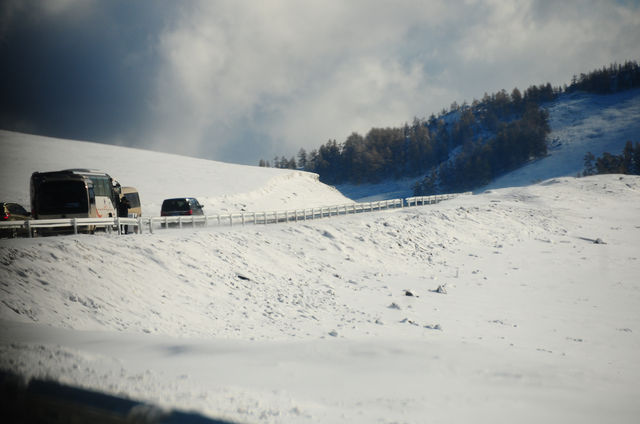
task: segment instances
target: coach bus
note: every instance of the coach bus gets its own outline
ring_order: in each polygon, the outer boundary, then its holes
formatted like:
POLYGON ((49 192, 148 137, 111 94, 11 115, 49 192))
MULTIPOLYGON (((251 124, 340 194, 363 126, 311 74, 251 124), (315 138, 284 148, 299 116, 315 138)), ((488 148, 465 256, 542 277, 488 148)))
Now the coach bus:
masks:
POLYGON ((107 218, 116 216, 120 193, 120 184, 104 172, 82 169, 71 169, 62 171, 46 172, 36 172, 32 174, 30 186, 32 217, 36 219, 79 218, 107 218))

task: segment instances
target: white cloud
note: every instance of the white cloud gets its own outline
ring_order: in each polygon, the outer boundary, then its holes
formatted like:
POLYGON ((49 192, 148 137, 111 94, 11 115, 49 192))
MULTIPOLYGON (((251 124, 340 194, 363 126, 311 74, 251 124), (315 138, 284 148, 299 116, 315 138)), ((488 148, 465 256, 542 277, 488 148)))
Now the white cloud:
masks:
POLYGON ((312 148, 334 138, 342 142, 351 131, 365 132, 373 126, 400 125, 416 116, 423 117, 452 103, 481 97, 482 93, 551 81, 554 85, 568 82, 573 72, 583 72, 613 61, 640 57, 639 15, 638 9, 594 1, 586 7, 579 3, 491 1, 437 2, 409 1, 321 1, 305 2, 283 0, 259 2, 190 2, 159 37, 158 47, 164 66, 158 71, 152 121, 148 123, 148 138, 166 150, 207 154, 226 160, 257 162, 253 155, 293 154, 299 147, 312 148), (240 144, 246 158, 226 156, 240 144))

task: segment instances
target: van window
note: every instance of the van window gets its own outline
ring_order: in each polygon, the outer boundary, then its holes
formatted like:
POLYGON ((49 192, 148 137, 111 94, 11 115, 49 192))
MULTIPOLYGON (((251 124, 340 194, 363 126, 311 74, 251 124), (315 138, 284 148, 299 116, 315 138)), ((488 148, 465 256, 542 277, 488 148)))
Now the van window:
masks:
POLYGON ((164 201, 162 206, 162 210, 167 211, 187 211, 190 209, 189 204, 185 199, 169 199, 164 201))

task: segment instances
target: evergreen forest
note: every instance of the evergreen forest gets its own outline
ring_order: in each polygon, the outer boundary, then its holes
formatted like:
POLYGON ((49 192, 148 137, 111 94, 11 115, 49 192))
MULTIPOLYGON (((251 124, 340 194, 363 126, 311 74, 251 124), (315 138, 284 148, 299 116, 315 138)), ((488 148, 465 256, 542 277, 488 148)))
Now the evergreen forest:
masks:
POLYGON ((597 158, 590 152, 586 154, 584 159, 585 169, 582 175, 585 176, 600 174, 625 174, 640 175, 640 142, 636 142, 635 147, 629 139, 626 143, 621 155, 614 155, 606 151, 602 156, 597 158))

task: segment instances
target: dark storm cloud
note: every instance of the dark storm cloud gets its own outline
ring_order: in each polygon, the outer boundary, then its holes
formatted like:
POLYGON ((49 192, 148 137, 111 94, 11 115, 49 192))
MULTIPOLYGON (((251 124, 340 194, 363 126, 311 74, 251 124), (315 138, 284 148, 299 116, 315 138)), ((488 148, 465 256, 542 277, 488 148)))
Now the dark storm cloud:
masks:
POLYGON ((113 142, 126 141, 121 136, 130 131, 147 111, 158 61, 153 41, 163 27, 167 4, 156 2, 157 7, 149 7, 149 2, 108 1, 104 2, 10 1, 3 3, 0 30, 0 54, 3 63, 0 73, 0 124, 2 128, 67 138, 113 142))

